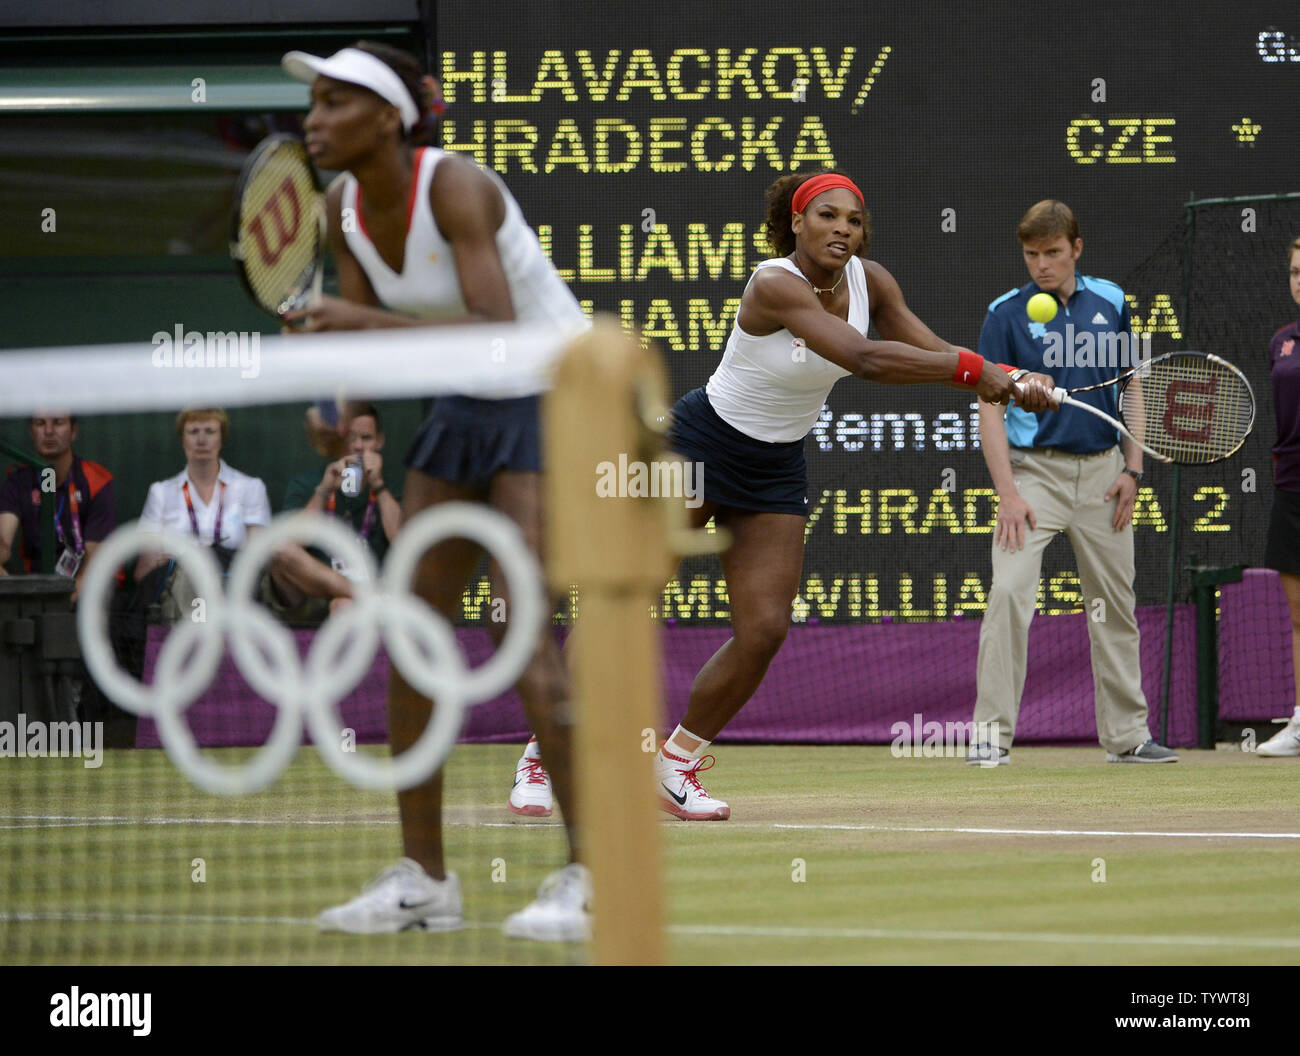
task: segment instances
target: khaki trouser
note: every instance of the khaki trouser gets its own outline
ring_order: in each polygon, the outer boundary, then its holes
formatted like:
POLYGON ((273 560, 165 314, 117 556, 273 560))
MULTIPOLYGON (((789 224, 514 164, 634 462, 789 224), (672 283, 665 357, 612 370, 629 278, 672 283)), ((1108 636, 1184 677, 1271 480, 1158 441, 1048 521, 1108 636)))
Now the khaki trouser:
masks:
POLYGON ((1011 748, 1025 681, 1029 625, 1035 609, 1043 552, 1059 530, 1068 534, 1077 563, 1086 613, 1095 691, 1096 721, 1100 743, 1110 753, 1121 754, 1148 740, 1147 705, 1141 686, 1138 628, 1135 617, 1133 525, 1118 533, 1111 528, 1116 501, 1103 498, 1125 465, 1119 447, 1100 454, 1082 457, 1050 449, 1010 450, 1016 488, 1036 513, 1037 529, 1026 528, 1026 547, 1013 553, 994 544, 992 554, 992 584, 981 628, 977 671, 978 693, 974 716, 976 722, 999 722, 1002 747, 1011 748))

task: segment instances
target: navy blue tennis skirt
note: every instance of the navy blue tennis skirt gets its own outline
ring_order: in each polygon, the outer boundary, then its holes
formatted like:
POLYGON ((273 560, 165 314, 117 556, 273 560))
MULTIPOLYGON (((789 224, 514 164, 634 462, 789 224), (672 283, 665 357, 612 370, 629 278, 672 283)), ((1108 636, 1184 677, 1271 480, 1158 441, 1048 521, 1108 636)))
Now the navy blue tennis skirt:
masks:
POLYGON ((808 482, 803 440, 781 443, 771 443, 753 438, 737 430, 718 416, 702 386, 683 396, 673 407, 673 421, 669 434, 670 447, 688 459, 703 464, 703 491, 705 501, 746 511, 784 513, 806 516, 808 511, 808 482))
POLYGON ((540 432, 540 396, 495 400, 449 395, 435 398, 406 456, 405 464, 432 477, 458 483, 486 484, 500 471, 540 471, 542 466, 540 432))

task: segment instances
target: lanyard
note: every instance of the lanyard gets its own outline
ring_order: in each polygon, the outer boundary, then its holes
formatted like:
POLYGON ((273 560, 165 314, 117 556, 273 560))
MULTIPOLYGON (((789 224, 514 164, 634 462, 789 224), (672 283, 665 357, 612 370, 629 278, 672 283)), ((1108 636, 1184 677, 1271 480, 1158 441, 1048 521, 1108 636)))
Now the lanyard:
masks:
MULTIPOLYGON (((359 537, 364 541, 368 541, 368 537, 372 529, 377 505, 375 493, 372 489, 369 493, 369 500, 364 515, 359 537)), ((332 516, 336 516, 336 494, 331 491, 327 504, 327 512, 332 516)))
MULTIPOLYGON (((220 491, 216 516, 213 533, 213 545, 219 544, 221 536, 221 530, 224 507, 224 499, 227 484, 220 480, 220 491)), ((193 531, 196 537, 200 537, 199 527, 189 488, 189 483, 187 480, 183 486, 183 491, 193 531)))
POLYGON ((76 485, 73 475, 69 473, 67 488, 57 507, 55 517, 55 527, 59 543, 66 548, 67 542, 60 521, 65 501, 69 504, 73 539, 73 550, 78 556, 84 552, 84 546, 79 511, 79 504, 76 485))

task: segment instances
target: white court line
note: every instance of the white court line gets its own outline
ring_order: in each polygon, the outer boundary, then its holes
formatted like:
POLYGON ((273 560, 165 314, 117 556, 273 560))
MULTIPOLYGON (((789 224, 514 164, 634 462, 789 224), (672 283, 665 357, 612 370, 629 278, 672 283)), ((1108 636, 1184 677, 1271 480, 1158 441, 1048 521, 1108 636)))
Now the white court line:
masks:
MULTIPOLYGON (((1033 932, 953 931, 909 929, 702 925, 671 925, 666 930, 673 935, 686 937, 781 938, 803 939, 886 940, 928 942, 999 943, 1074 944, 1085 945, 1300 949, 1300 939, 1235 938, 1200 935, 1129 935, 1033 932)), ((315 920, 295 917, 92 912, 0 912, 0 923, 80 922, 313 926, 315 920)), ((501 926, 497 923, 466 921, 462 930, 495 930, 501 926)))
POLYGON ((923 827, 872 825, 796 824, 774 823, 772 827, 785 830, 841 831, 874 831, 889 832, 1051 836, 1199 838, 1270 839, 1300 839, 1300 833, 1238 832, 1082 830, 1055 830, 959 827, 923 827))
POLYGON ((97 816, 33 815, 0 815, 0 820, 32 822, 36 824, 0 825, 0 830, 90 827, 125 825, 243 825, 248 826, 301 825, 398 824, 397 819, 362 820, 354 819, 258 819, 236 818, 179 818, 157 817, 97 816))
MULTIPOLYGON (((29 815, 0 815, 0 821, 30 822, 30 824, 0 825, 0 831, 88 827, 194 825, 268 826, 299 825, 334 826, 357 825, 399 825, 399 818, 297 819, 198 818, 103 816, 29 815)), ((444 820, 443 825, 453 827, 549 828, 560 826, 560 822, 485 822, 444 820)))
POLYGON ((0 923, 87 922, 132 923, 232 924, 259 925, 273 924, 304 925, 315 922, 308 919, 292 917, 255 917, 228 915, 193 915, 105 912, 48 912, 0 912, 0 923))
POLYGON ((1234 939, 1221 936, 1175 935, 1122 935, 1022 932, 970 931, 933 931, 897 929, 680 925, 669 927, 669 931, 678 935, 698 937, 704 936, 774 938, 880 939, 931 942, 962 942, 976 945, 990 943, 1017 943, 1164 946, 1195 947, 1243 947, 1300 949, 1300 939, 1234 939))
MULTIPOLYGON (((0 923, 87 922, 132 923, 209 924, 316 926, 315 918, 259 916, 96 912, 0 912, 0 923)), ((465 921, 460 930, 500 929, 500 923, 473 922, 465 921)))
MULTIPOLYGON (((879 832, 1086 837, 1277 839, 1300 839, 1300 833, 1273 832, 1153 831, 984 828, 970 827, 913 826, 734 822, 719 826, 704 827, 699 831, 724 832, 739 828, 768 828, 798 831, 868 831, 879 832)), ((0 815, 0 821, 25 821, 37 824, 0 825, 0 831, 9 830, 127 825, 217 825, 250 826, 311 825, 322 826, 369 825, 397 825, 398 819, 285 819, 133 817, 123 816, 0 815)), ((503 822, 447 820, 443 824, 448 827, 547 828, 558 827, 560 822, 512 821, 503 822)), ((665 827, 677 828, 673 820, 665 820, 665 827)))

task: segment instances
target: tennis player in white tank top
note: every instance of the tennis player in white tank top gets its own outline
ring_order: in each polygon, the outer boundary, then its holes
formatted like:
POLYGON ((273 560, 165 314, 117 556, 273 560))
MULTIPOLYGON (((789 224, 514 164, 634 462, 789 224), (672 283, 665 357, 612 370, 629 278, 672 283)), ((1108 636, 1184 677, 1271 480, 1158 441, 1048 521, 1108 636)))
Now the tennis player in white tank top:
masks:
MULTIPOLYGON (((434 321, 450 317, 463 321, 470 311, 465 301, 456 252, 434 218, 430 190, 441 164, 466 165, 464 161, 434 146, 414 149, 409 221, 402 258, 396 271, 370 238, 360 183, 350 172, 344 175, 339 197, 341 206, 359 219, 356 225, 342 229, 348 251, 363 271, 373 293, 385 309, 417 319, 434 321)), ((479 170, 495 187, 505 211, 494 240, 516 321, 581 329, 588 324, 575 297, 550 264, 512 195, 493 171, 479 170)))
POLYGON ((703 503, 688 511, 692 528, 702 527, 713 517, 730 531, 733 542, 721 559, 730 597, 733 637, 704 665, 693 683, 687 713, 663 746, 657 759, 661 809, 683 820, 725 820, 731 815, 728 803, 710 796, 698 776, 714 762, 706 749, 755 692, 785 638, 801 574, 807 501, 803 443, 836 380, 851 375, 882 384, 946 384, 996 403, 1007 403, 1017 379, 1025 389, 1017 401, 1031 413, 1046 410, 1053 381, 1044 375, 1012 373, 936 336, 908 307, 896 281, 879 263, 864 258, 869 244, 869 217, 859 188, 842 173, 784 176, 768 189, 767 235, 777 259, 762 262, 748 283, 721 363, 705 387, 682 398, 674 408, 673 445, 689 460, 703 462, 703 503), (866 337, 872 322, 883 340, 866 337))
MULTIPOLYGON (((312 331, 427 325, 431 322, 529 321, 581 328, 586 322, 576 301, 546 259, 512 196, 495 174, 436 148, 417 149, 413 140, 430 132, 442 111, 441 95, 412 56, 384 45, 361 43, 325 59, 293 51, 282 60, 288 74, 311 84, 311 108, 304 122, 307 149, 319 167, 348 173, 326 195, 330 245, 338 268, 341 298, 325 297, 291 319, 312 331), (342 222, 344 208, 355 209, 356 230, 347 230, 342 222)), ((515 520, 535 552, 540 549, 542 508, 536 395, 501 402, 451 396, 437 399, 409 454, 402 509, 403 521, 434 504, 453 500, 485 502, 515 520)), ((398 795, 405 857, 354 900, 320 914, 321 928, 365 932, 455 928, 462 922, 459 880, 444 868, 441 819, 442 773, 398 795)), ((569 763, 568 678, 553 637, 543 634, 536 654, 516 687, 540 746, 570 836, 571 864, 548 879, 537 900, 505 921, 505 932, 513 937, 573 941, 588 935, 590 882, 585 868, 573 861, 573 817, 569 763)), ((452 539, 432 549, 417 574, 416 592, 450 618, 459 607, 462 592, 481 555, 477 544, 452 539)), ((389 683, 389 735, 394 755, 409 748, 424 730, 431 706, 391 668, 389 683)))

